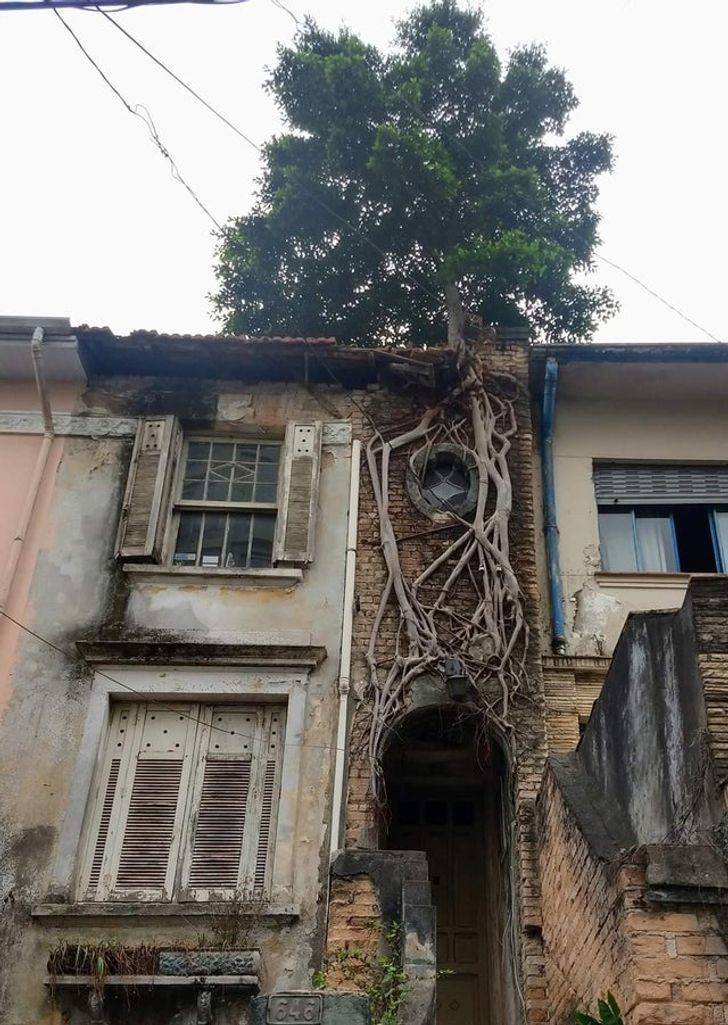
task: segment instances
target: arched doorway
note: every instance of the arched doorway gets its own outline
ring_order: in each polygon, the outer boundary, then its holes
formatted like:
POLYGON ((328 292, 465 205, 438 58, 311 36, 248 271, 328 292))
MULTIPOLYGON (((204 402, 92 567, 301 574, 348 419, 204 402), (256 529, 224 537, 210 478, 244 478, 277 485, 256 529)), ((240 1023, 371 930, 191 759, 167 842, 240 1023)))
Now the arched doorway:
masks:
POLYGON ((398 728, 385 755, 385 775, 390 813, 386 845, 389 849, 426 851, 437 919, 437 1025, 509 1025, 516 1022, 513 994, 513 958, 510 951, 507 908, 508 891, 504 836, 503 759, 499 746, 479 737, 475 720, 449 705, 411 714, 398 728))

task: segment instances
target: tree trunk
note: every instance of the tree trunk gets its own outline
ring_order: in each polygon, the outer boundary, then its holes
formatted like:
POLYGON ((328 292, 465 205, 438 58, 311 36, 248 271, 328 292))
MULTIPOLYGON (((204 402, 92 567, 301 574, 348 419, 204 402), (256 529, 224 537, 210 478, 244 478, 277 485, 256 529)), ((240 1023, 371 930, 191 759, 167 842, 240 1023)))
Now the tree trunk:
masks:
POLYGON ((448 326, 448 342, 452 347, 456 346, 458 342, 462 343, 464 339, 464 311, 461 296, 458 286, 454 283, 447 283, 445 290, 448 326))

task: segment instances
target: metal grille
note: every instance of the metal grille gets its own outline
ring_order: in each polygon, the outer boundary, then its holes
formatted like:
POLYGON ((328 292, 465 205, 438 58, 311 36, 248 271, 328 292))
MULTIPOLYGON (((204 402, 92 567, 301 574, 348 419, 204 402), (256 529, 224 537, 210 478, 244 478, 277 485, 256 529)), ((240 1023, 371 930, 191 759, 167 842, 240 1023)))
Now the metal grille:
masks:
POLYGON ((718 503, 728 502, 728 465, 706 464, 650 464, 628 463, 594 463, 593 471, 596 499, 599 505, 622 504, 663 504, 718 503))

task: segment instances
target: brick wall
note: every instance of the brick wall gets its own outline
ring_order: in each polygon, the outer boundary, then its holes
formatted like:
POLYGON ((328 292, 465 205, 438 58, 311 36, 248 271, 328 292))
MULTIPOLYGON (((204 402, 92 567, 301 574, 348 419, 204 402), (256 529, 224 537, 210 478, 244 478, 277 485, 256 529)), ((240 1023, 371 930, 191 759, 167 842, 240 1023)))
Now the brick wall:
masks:
POLYGON ((598 859, 562 798, 552 773, 547 772, 540 801, 542 837, 540 862, 549 1012, 551 1025, 566 1025, 574 1009, 595 1008, 597 999, 612 991, 630 1025, 722 1025, 728 1022, 728 962, 725 932, 714 908, 707 904, 671 904, 663 907, 649 900, 644 865, 633 860, 622 864, 598 859))
MULTIPOLYGON (((521 971, 529 1022, 545 1021, 544 965, 540 934, 541 916, 536 842, 534 832, 534 807, 544 765, 545 750, 543 688, 538 648, 539 592, 536 565, 531 409, 528 394, 528 349, 524 344, 489 344, 486 359, 490 370, 513 374, 521 388, 516 404, 518 431, 509 454, 509 466, 514 491, 510 535, 512 561, 522 589, 525 612, 531 633, 527 664, 533 700, 513 708, 518 752, 518 769, 515 784, 515 824, 518 901, 521 930, 521 971)), ((353 679, 355 688, 367 678, 364 657, 386 576, 380 549, 378 524, 367 466, 362 468, 357 569, 357 593, 359 610, 354 622, 353 679)), ((380 841, 380 822, 372 800, 369 764, 363 749, 369 724, 369 709, 361 704, 355 712, 352 729, 346 816, 346 843, 348 847, 377 847, 380 841)), ((441 552, 448 535, 425 533, 434 525, 412 505, 404 486, 405 452, 392 461, 391 510, 399 536, 416 535, 399 545, 404 572, 415 575, 441 552)), ((415 396, 374 389, 363 398, 367 414, 383 428, 413 420, 424 409, 415 396)), ((382 650, 392 652, 398 623, 393 606, 385 618, 381 632, 382 650)), ((359 410, 353 416, 364 442, 370 437, 371 427, 359 410)))
POLYGON ((383 925, 377 890, 371 878, 365 874, 349 878, 333 878, 329 900, 329 923, 326 948, 326 988, 340 992, 361 992, 366 990, 369 977, 367 966, 375 966, 380 951, 383 925), (351 961, 346 958, 352 953, 355 957, 351 961))
POLYGON ((576 749, 580 736, 580 725, 585 725, 588 720, 593 703, 598 698, 610 661, 608 657, 544 656, 543 661, 543 674, 546 712, 545 717, 546 735, 549 752, 566 752, 576 749))

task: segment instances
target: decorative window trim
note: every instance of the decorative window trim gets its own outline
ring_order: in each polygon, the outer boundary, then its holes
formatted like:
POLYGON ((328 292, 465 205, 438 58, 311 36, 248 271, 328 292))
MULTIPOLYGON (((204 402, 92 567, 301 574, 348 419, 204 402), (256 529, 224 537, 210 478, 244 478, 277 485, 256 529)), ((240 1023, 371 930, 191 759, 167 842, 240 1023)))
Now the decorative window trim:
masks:
POLYGON ((415 507, 434 521, 445 521, 451 518, 453 513, 464 517, 474 510, 477 503, 479 475, 476 463, 471 453, 456 444, 448 443, 435 444, 429 449, 419 451, 407 468, 406 485, 409 496, 415 507), (446 456, 460 462, 468 476, 468 490, 465 498, 453 504, 451 511, 432 503, 427 496, 422 486, 421 480, 425 466, 425 461, 429 462, 442 456, 446 456))
POLYGON ((75 901, 75 906, 87 903, 80 889, 83 853, 87 849, 90 824, 87 811, 94 796, 92 791, 104 754, 103 742, 108 732, 113 700, 219 702, 246 704, 266 702, 286 704, 286 721, 278 812, 273 846, 275 851, 268 892, 269 904, 290 907, 294 898, 295 860, 298 793, 300 782, 301 741, 303 734, 308 672, 282 669, 259 670, 242 668, 171 666, 145 667, 105 663, 95 673, 65 817, 59 838, 56 857, 49 886, 49 901, 75 901))

